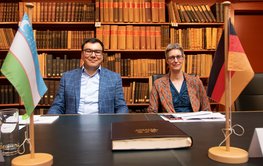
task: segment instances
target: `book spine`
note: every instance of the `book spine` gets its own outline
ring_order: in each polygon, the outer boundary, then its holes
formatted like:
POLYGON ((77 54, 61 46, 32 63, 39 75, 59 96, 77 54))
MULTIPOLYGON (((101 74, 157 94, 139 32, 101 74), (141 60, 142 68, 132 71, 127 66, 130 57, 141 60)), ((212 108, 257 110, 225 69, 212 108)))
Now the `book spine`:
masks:
POLYGON ((116 25, 111 25, 110 28, 110 49, 116 50, 117 48, 118 41, 117 38, 118 40, 117 34, 118 30, 118 26, 116 25))
POLYGON ((118 49, 123 50, 127 49, 126 48, 126 41, 125 43, 126 39, 126 26, 118 26, 118 33, 117 31, 118 35, 117 34, 118 38, 118 49))
POLYGON ((143 1, 145 2, 145 10, 146 22, 151 22, 152 20, 151 4, 151 0, 147 0, 143 1))
POLYGON ((127 25, 126 28, 126 48, 132 50, 133 48, 133 26, 131 25, 127 25))
POLYGON ((123 0, 119 0, 118 3, 118 20, 119 22, 123 22, 123 0))

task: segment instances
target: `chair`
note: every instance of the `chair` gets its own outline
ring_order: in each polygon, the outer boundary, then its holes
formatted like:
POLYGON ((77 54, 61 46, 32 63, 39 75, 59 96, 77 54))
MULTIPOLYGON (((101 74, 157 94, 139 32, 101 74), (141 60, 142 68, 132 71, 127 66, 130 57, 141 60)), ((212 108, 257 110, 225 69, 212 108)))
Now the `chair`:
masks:
POLYGON ((250 111, 263 110, 263 84, 262 86, 263 80, 263 73, 257 73, 251 81, 247 86, 242 92, 238 98, 235 103, 235 107, 237 111, 250 111))
POLYGON ((156 80, 164 76, 166 74, 155 74, 149 77, 149 91, 151 91, 153 85, 155 80, 156 80))

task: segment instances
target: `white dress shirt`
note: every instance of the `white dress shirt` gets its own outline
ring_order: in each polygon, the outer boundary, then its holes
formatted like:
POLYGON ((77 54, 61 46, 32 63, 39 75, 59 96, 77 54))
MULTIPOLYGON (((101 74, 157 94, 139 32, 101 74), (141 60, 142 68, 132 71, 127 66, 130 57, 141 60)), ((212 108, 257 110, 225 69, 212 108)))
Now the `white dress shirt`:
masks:
POLYGON ((80 96, 80 101, 79 105, 78 114, 98 114, 98 101, 99 89, 99 85, 100 71, 101 67, 97 70, 95 74, 91 76, 87 73, 85 68, 83 66, 82 71, 81 81, 80 96))

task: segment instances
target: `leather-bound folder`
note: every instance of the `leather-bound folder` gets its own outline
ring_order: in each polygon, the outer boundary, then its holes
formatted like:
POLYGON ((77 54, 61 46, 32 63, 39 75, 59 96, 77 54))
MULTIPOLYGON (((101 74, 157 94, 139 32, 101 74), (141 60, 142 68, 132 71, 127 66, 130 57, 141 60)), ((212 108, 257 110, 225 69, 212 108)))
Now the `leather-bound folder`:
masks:
POLYGON ((127 122, 118 122, 112 123, 111 128, 112 150, 142 150, 165 149, 184 148, 191 147, 193 141, 191 137, 183 131, 170 122, 164 121, 131 121, 127 122))

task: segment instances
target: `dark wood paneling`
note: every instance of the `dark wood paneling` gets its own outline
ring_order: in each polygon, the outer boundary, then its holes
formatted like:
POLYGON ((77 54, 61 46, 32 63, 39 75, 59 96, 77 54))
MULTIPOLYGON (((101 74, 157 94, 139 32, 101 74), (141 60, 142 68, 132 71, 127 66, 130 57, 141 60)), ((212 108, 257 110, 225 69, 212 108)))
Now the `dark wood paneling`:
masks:
POLYGON ((263 72, 263 60, 261 60, 263 55, 262 51, 263 35, 263 8, 259 8, 260 4, 255 4, 254 7, 250 7, 254 5, 249 4, 251 6, 246 8, 246 7, 239 4, 235 9, 234 23, 235 29, 237 33, 245 51, 247 54, 253 69, 256 73, 263 72))

